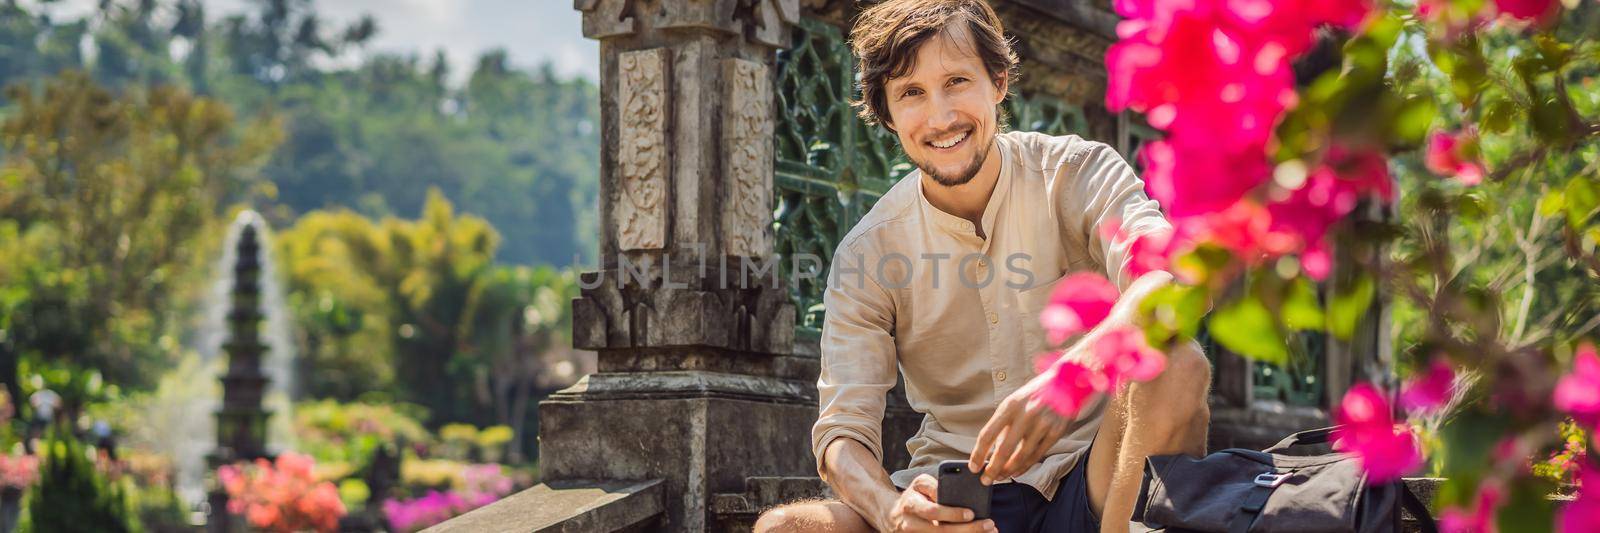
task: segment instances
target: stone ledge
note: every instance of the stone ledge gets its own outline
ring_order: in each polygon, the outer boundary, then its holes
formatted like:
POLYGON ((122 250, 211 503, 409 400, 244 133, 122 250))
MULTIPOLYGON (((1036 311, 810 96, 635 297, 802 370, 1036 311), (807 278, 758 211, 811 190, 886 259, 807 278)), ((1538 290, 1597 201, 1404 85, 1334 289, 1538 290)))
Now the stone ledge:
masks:
POLYGON ((425 530, 431 533, 494 531, 501 532, 604 532, 644 530, 664 513, 662 481, 658 480, 632 481, 564 482, 538 485, 425 530))

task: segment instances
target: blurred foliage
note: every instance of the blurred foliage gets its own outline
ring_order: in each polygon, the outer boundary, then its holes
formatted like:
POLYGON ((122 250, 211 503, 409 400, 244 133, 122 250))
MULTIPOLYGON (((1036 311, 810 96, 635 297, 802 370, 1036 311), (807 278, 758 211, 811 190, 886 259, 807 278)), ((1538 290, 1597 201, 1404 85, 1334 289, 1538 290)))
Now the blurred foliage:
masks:
POLYGON ((1593 224, 1594 199, 1584 205, 1558 206, 1568 189, 1582 192, 1600 186, 1600 76, 1599 6, 1591 2, 1566 11, 1555 32, 1485 32, 1460 40, 1451 49, 1421 45, 1427 29, 1415 22, 1406 24, 1400 46, 1395 46, 1387 80, 1398 93, 1425 100, 1439 110, 1433 127, 1452 131, 1474 123, 1479 131, 1477 151, 1493 174, 1473 188, 1432 176, 1417 157, 1397 158, 1396 173, 1405 193, 1396 218, 1412 225, 1395 243, 1392 256, 1402 272, 1410 272, 1419 292, 1438 294, 1461 291, 1460 297, 1432 299, 1436 309, 1420 308, 1412 298, 1398 299, 1395 311, 1397 346, 1411 348, 1416 361, 1437 346, 1427 338, 1431 320, 1444 320, 1448 329, 1499 339, 1511 350, 1575 341, 1593 333, 1600 324, 1600 267, 1582 258, 1593 258, 1600 227, 1593 224))
POLYGON ((472 65, 450 65, 441 50, 423 57, 372 52, 365 46, 380 29, 369 16, 337 28, 317 14, 313 0, 262 0, 245 4, 248 11, 217 16, 198 0, 105 0, 80 19, 52 15, 55 9, 32 3, 0 2, 0 84, 33 84, 66 68, 83 69, 105 86, 120 88, 158 84, 185 87, 243 110, 270 112, 282 119, 287 137, 268 163, 262 196, 287 208, 274 219, 281 223, 318 208, 348 207, 374 217, 421 210, 428 186, 436 186, 465 209, 504 229, 508 238, 497 259, 515 263, 569 264, 576 258, 593 261, 597 235, 598 91, 592 80, 559 77, 546 65, 530 70, 514 68, 504 50, 485 51, 472 65), (470 68, 464 84, 450 74, 461 67, 470 68))
POLYGON ((323 479, 336 479, 359 473, 372 458, 378 447, 388 444, 415 445, 429 445, 435 440, 420 423, 426 412, 418 406, 402 404, 342 403, 332 400, 299 402, 294 409, 294 432, 297 438, 296 449, 315 458, 323 479))
POLYGON ((85 446, 64 429, 65 425, 56 425, 44 445, 38 483, 26 494, 24 504, 26 511, 19 525, 19 531, 56 532, 81 531, 125 532, 142 530, 129 509, 126 488, 121 484, 108 479, 88 454, 85 446))
POLYGON ((215 214, 222 198, 240 189, 279 136, 270 120, 239 125, 226 105, 173 88, 132 89, 116 95, 80 73, 69 71, 44 83, 40 90, 14 85, 8 93, 12 105, 0 127, 0 311, 0 353, 63 360, 102 371, 111 382, 146 387, 170 364, 177 324, 172 318, 209 274, 203 254, 219 228, 215 214))
POLYGON ((512 454, 521 453, 526 443, 514 436, 525 433, 532 394, 573 380, 576 368, 571 360, 569 301, 577 293, 573 275, 549 268, 496 266, 492 261, 499 237, 485 220, 469 215, 456 215, 453 205, 435 189, 418 220, 390 218, 375 221, 348 210, 313 212, 276 236, 277 256, 284 264, 291 304, 300 326, 299 339, 307 390, 312 396, 351 399, 377 391, 426 407, 430 423, 462 421, 480 425, 501 424, 513 428, 512 454), (565 367, 570 375, 552 376, 565 367))

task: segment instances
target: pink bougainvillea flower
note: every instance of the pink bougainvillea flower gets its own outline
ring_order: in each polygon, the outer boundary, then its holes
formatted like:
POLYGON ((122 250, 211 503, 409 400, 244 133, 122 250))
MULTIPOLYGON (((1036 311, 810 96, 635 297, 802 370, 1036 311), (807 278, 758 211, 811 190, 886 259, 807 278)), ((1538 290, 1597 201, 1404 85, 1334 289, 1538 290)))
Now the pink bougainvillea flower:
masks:
POLYGON ((1507 15, 1517 19, 1528 21, 1542 21, 1555 14, 1558 10, 1559 3, 1555 0, 1495 0, 1496 9, 1499 13, 1507 15))
POLYGON ((1470 510, 1454 506, 1447 507, 1440 513, 1439 528, 1442 533, 1494 533, 1497 529, 1495 523, 1495 516, 1504 499, 1503 491, 1498 484, 1486 483, 1479 488, 1476 502, 1470 510))
POLYGON ((1298 243, 1294 235, 1272 229, 1272 216, 1266 208, 1251 200, 1241 200, 1225 210, 1202 217, 1177 220, 1178 231, 1198 241, 1205 241, 1225 248, 1249 266, 1259 264, 1266 259, 1294 251, 1298 243))
POLYGON ((1153 271, 1168 271, 1172 257, 1182 251, 1183 242, 1172 229, 1165 228, 1146 232, 1132 237, 1122 228, 1120 220, 1114 219, 1106 222, 1100 229, 1100 235, 1103 240, 1119 243, 1127 248, 1124 270, 1126 279, 1135 279, 1153 271))
POLYGON ((1554 392, 1553 402, 1556 408, 1568 413, 1581 424, 1594 428, 1600 425, 1600 359, 1593 344, 1583 343, 1576 352, 1571 373, 1560 379, 1554 392))
POLYGON ((1442 357, 1435 357, 1426 369, 1403 385, 1401 391, 1400 402, 1403 408, 1414 413, 1431 413, 1441 409, 1453 398, 1455 373, 1449 362, 1442 357))
MULTIPOLYGON (((1564 533, 1592 532, 1600 521, 1600 491, 1590 490, 1579 490, 1577 498, 1561 507, 1557 517, 1557 531, 1564 533)), ((1587 460, 1581 468, 1579 487, 1600 487, 1600 468, 1587 460)))
POLYGON ((1433 173, 1443 176, 1448 176, 1465 185, 1478 185, 1484 176, 1483 166, 1474 159, 1465 154, 1471 151, 1474 134, 1470 131, 1451 133, 1440 131, 1430 135, 1424 159, 1425 166, 1433 173))
POLYGON ((1396 423, 1390 411, 1390 405, 1380 390, 1371 384, 1362 382, 1357 384, 1350 389, 1334 413, 1334 422, 1340 426, 1333 432, 1334 449, 1354 455, 1368 475, 1368 484, 1379 484, 1393 481, 1421 466, 1423 459, 1415 436, 1407 425, 1396 423))
POLYGON ((1129 381, 1148 381, 1159 375, 1165 369, 1166 359, 1164 354, 1148 346, 1142 332, 1135 327, 1121 327, 1104 332, 1093 342, 1093 355, 1103 365, 1102 370, 1106 375, 1110 390, 1117 390, 1122 382, 1129 381))
POLYGON ((1392 202, 1395 193, 1385 157, 1374 151, 1351 151, 1335 145, 1322 162, 1297 188, 1287 193, 1287 197, 1268 206, 1270 234, 1291 236, 1295 242, 1293 246, 1301 251, 1303 268, 1308 275, 1317 280, 1324 280, 1332 266, 1326 238, 1329 229, 1352 211, 1363 197, 1374 197, 1384 202, 1392 202))
POLYGON ((1118 290, 1104 276, 1089 272, 1080 272, 1069 276, 1059 282, 1052 292, 1049 302, 1040 315, 1041 324, 1046 331, 1048 341, 1053 345, 1062 343, 1071 336, 1095 327, 1108 315, 1118 296, 1118 290))
POLYGON ((1259 145, 1230 151, 1224 146, 1214 146, 1209 149, 1184 149, 1171 141, 1151 141, 1143 146, 1139 156, 1145 168, 1146 193, 1161 204, 1170 218, 1177 219, 1207 215, 1224 210, 1235 204, 1249 192, 1270 179, 1271 169, 1259 145))
POLYGON ((1047 383, 1035 394, 1035 400, 1042 402, 1064 417, 1076 417, 1093 399, 1095 394, 1109 390, 1110 384, 1105 374, 1088 366, 1063 358, 1050 363, 1047 358, 1040 358, 1041 366, 1047 365, 1045 371, 1051 373, 1047 383))

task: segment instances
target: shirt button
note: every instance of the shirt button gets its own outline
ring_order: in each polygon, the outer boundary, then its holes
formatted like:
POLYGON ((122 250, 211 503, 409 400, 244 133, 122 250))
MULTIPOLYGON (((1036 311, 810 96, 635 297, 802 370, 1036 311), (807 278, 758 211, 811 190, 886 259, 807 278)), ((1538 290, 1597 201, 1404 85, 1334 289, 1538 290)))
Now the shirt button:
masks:
POLYGON ((1002 381, 1002 382, 1006 380, 1006 373, 1003 371, 998 371, 994 374, 997 381, 1002 381))
POLYGON ((987 318, 991 324, 997 324, 998 320, 998 315, 993 312, 989 312, 987 318))

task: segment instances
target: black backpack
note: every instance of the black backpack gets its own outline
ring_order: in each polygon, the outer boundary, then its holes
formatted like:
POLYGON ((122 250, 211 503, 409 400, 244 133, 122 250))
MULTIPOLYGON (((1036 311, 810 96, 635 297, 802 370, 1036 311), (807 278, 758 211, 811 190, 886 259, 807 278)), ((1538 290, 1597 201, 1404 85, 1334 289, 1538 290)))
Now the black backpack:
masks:
POLYGON ((1303 456, 1283 454, 1294 446, 1326 444, 1333 427, 1295 433, 1265 451, 1231 448, 1198 459, 1183 455, 1150 456, 1146 461, 1143 480, 1133 519, 1150 527, 1172 532, 1241 533, 1302 532, 1402 532, 1402 507, 1416 520, 1415 530, 1432 533, 1438 530, 1426 508, 1401 481, 1371 486, 1367 485, 1367 477, 1353 456, 1341 453, 1303 456))

